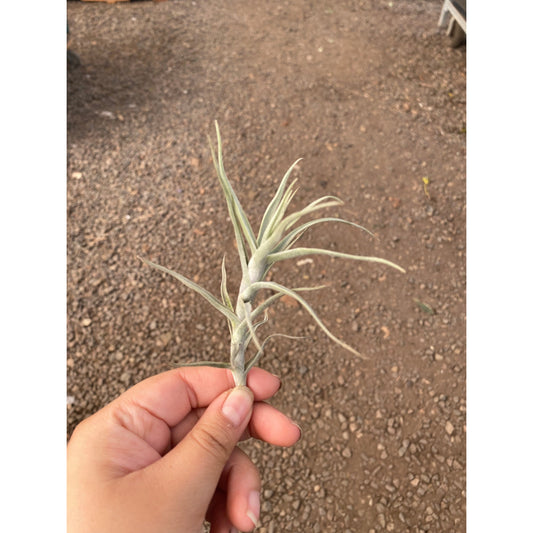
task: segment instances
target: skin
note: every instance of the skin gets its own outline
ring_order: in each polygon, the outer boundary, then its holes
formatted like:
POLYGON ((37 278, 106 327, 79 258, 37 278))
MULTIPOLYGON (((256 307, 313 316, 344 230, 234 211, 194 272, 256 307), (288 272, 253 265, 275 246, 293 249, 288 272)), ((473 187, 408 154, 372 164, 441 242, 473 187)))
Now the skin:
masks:
POLYGON ((286 416, 265 402, 277 392, 281 384, 279 378, 256 367, 249 372, 247 387, 235 387, 231 371, 206 367, 184 367, 154 376, 139 383, 102 409, 79 424, 73 433, 67 448, 67 521, 69 533, 161 533, 166 532, 201 533, 205 519, 211 524, 211 533, 223 533, 254 530, 259 517, 260 476, 256 468, 236 443, 251 437, 279 446, 292 446, 300 437, 300 429, 286 416))

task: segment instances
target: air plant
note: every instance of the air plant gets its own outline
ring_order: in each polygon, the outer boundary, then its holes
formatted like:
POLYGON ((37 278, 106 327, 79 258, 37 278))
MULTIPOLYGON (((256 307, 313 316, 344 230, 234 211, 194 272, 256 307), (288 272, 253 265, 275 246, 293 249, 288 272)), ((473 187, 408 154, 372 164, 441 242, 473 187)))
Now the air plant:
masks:
POLYGON ((302 223, 301 219, 325 209, 342 205, 343 201, 333 196, 324 196, 312 202, 302 209, 287 215, 287 209, 296 192, 296 180, 289 182, 290 175, 300 159, 289 168, 264 213, 257 234, 253 230, 248 218, 225 173, 222 154, 222 144, 218 125, 215 121, 218 151, 209 140, 214 165, 227 205, 235 236, 242 275, 238 293, 234 305, 227 290, 227 276, 224 256, 222 263, 220 298, 181 274, 142 258, 146 264, 172 276, 204 298, 227 319, 230 335, 230 362, 194 362, 191 366, 203 365, 228 368, 232 371, 236 386, 245 385, 247 373, 257 363, 264 352, 265 344, 274 334, 261 343, 256 332, 267 320, 267 310, 283 295, 290 296, 302 306, 330 339, 360 358, 365 358, 362 354, 331 333, 300 293, 304 291, 324 288, 320 287, 301 287, 292 289, 266 278, 269 271, 276 262, 319 253, 330 257, 379 263, 392 267, 404 273, 404 269, 389 261, 381 258, 356 255, 318 248, 294 246, 308 228, 321 223, 330 222, 345 224, 370 232, 357 224, 338 217, 318 217, 302 223), (268 291, 270 295, 256 305, 256 297, 260 291, 268 291), (251 343, 256 347, 256 353, 247 359, 246 354, 251 343))

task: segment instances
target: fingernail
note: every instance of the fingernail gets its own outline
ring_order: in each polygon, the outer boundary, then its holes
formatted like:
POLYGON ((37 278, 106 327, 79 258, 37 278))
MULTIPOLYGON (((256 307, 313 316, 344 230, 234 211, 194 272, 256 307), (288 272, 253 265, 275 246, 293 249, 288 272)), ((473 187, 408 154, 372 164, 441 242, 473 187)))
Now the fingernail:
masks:
POLYGON ((222 412, 226 419, 235 427, 240 426, 248 415, 253 405, 253 395, 249 389, 245 387, 235 387, 227 397, 222 407, 222 412))
POLYGON ((302 428, 297 424, 293 421, 292 420, 292 424, 297 427, 298 431, 299 429, 299 433, 298 442, 301 438, 302 434, 302 428))
POLYGON ((253 491, 249 493, 248 502, 248 509, 246 514, 250 518, 256 528, 259 522, 260 506, 260 495, 258 491, 253 491))

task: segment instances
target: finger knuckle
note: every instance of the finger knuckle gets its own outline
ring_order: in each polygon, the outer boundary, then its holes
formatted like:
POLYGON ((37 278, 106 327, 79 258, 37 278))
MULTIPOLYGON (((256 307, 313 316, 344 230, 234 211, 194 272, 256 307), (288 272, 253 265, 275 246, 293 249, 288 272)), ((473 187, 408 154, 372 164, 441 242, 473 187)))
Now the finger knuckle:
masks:
POLYGON ((221 460, 226 458, 230 455, 232 448, 226 444, 208 428, 200 426, 196 428, 196 431, 192 432, 191 436, 199 447, 203 449, 217 460, 221 460))

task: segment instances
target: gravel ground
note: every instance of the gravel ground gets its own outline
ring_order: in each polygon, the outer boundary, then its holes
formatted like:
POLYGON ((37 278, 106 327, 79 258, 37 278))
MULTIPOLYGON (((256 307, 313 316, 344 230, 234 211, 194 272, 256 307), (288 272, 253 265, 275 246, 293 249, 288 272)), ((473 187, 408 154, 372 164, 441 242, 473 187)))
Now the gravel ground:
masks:
MULTIPOLYGON (((217 293, 222 255, 234 251, 231 228, 209 155, 207 135, 214 135, 213 120, 220 121, 227 172, 255 225, 281 176, 295 159, 303 157, 295 172, 301 186, 294 206, 301 206, 325 194, 339 195, 347 204, 338 213, 374 231, 377 239, 344 227, 324 226, 307 234, 307 243, 348 252, 383 256, 405 267, 405 276, 383 266, 313 257, 312 261, 280 263, 273 277, 289 286, 329 283, 328 289, 307 298, 334 333, 369 357, 360 362, 325 337, 296 303, 287 299, 275 308, 269 325, 275 330, 308 337, 304 342, 281 338, 270 344, 261 366, 283 377, 284 386, 272 402, 302 426, 302 440, 290 450, 254 442, 242 445, 260 469, 264 485, 260 532, 465 532, 465 419, 465 49, 451 49, 443 31, 437 28, 441 0, 364 0, 257 2, 219 0, 179 2, 169 1, 113 4, 68 2, 71 47, 82 63, 68 68, 68 430, 136 382, 183 361, 226 358, 228 341, 224 322, 203 302, 176 282, 141 265, 137 254, 175 269, 217 293)), ((229 292, 237 291, 238 264, 229 260, 229 292)))

